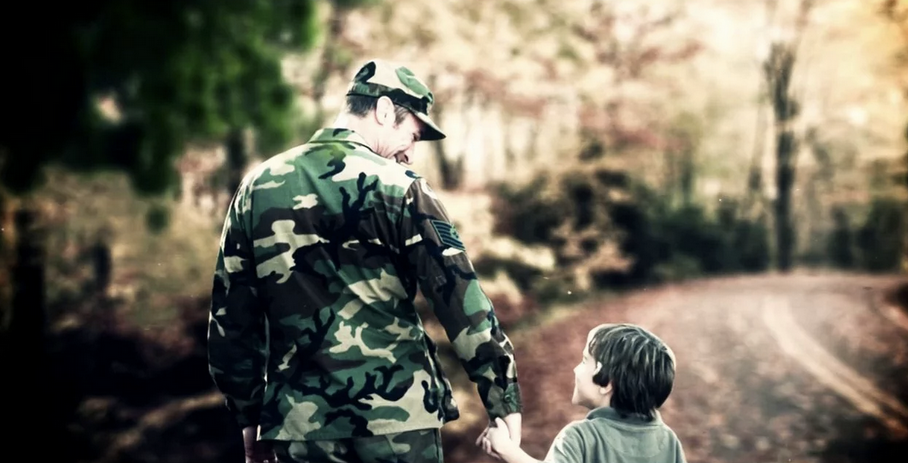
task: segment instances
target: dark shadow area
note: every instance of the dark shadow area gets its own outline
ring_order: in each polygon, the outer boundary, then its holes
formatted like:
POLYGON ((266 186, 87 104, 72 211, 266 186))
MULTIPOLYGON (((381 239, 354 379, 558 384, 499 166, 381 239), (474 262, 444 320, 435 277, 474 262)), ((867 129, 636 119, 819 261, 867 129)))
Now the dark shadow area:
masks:
POLYGON ((206 351, 207 327, 207 300, 187 300, 180 304, 183 319, 169 327, 150 335, 122 325, 98 326, 87 313, 71 313, 66 316, 73 320, 85 319, 82 324, 53 334, 49 340, 48 359, 50 363, 49 382, 45 391, 46 408, 52 433, 56 434, 55 449, 42 453, 41 460, 53 462, 235 462, 244 459, 239 429, 228 413, 208 374, 206 351))
POLYGON ((828 448, 820 454, 820 461, 827 463, 856 462, 889 463, 902 463, 908 461, 908 440, 894 440, 887 438, 885 434, 887 429, 874 420, 870 419, 850 427, 840 427, 839 431, 844 434, 829 444, 828 448))
POLYGON ((886 294, 886 301, 890 304, 895 306, 908 316, 908 282, 906 282, 894 288, 886 294))

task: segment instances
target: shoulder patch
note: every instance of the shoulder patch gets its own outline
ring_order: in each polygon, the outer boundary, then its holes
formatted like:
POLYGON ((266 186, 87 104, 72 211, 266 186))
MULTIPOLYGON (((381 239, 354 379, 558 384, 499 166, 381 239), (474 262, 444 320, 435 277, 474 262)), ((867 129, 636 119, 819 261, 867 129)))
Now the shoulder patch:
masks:
POLYGON ((465 247, 460 238, 455 228, 451 223, 441 220, 431 219, 430 221, 443 246, 445 246, 465 250, 465 247))

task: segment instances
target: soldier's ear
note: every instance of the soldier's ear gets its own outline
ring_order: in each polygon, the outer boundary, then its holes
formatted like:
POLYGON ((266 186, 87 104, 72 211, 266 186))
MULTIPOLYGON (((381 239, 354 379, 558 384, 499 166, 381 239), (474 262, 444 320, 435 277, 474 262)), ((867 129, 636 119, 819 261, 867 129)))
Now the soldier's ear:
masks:
POLYGON ((383 126, 391 125, 395 122, 395 111, 393 102, 386 96, 380 96, 376 104, 375 113, 376 122, 383 126))

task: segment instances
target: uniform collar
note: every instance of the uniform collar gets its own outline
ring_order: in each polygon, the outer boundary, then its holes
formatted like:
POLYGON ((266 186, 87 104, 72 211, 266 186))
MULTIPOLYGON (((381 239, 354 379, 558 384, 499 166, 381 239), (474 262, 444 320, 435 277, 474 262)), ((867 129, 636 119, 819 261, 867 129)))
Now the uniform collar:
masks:
POLYGON ((636 415, 631 415, 623 416, 612 407, 599 407, 592 410, 587 414, 586 418, 590 420, 595 419, 606 419, 622 423, 638 426, 649 426, 661 424, 662 420, 660 413, 655 410, 655 419, 648 421, 636 415))
POLYGON ((323 128, 316 131, 309 140, 309 143, 345 142, 361 145, 371 150, 371 148, 363 137, 359 134, 351 130, 343 128, 323 128))

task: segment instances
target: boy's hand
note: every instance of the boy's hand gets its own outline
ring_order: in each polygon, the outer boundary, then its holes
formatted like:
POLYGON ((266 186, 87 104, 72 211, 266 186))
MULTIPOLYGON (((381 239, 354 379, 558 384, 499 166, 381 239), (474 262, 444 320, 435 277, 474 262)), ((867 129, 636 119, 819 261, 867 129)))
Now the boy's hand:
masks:
POLYGON ((492 427, 486 427, 476 440, 474 444, 479 447, 487 454, 499 460, 501 459, 492 452, 491 447, 490 441, 488 437, 488 434, 491 428, 492 427))
POLYGON ((506 428, 510 438, 514 443, 515 445, 519 447, 521 443, 522 426, 522 417, 521 413, 517 412, 506 415, 503 420, 499 418, 497 419, 497 426, 506 428))
POLYGON ((500 452, 519 445, 512 438, 508 425, 500 418, 496 418, 496 427, 490 427, 487 436, 493 451, 500 452))
POLYGON ((497 459, 502 460, 501 454, 510 450, 518 446, 512 439, 507 424, 500 418, 495 419, 495 426, 488 427, 477 440, 476 444, 482 448, 485 453, 497 459))

